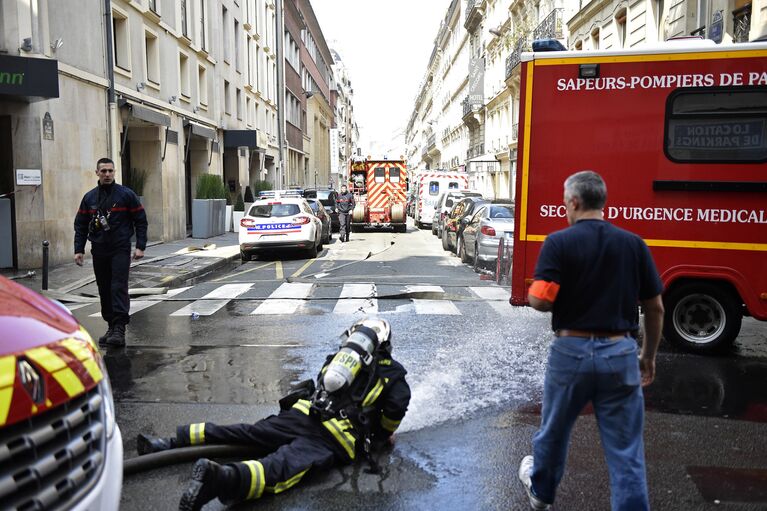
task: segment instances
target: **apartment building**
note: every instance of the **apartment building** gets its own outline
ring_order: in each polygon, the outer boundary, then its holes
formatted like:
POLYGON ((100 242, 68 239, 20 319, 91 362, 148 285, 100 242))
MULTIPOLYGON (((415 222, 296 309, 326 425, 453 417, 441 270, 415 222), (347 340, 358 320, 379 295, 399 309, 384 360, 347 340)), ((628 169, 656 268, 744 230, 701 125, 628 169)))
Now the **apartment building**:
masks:
POLYGON ((41 264, 41 240, 49 239, 53 264, 72 258, 72 220, 82 194, 95 185, 95 161, 107 155, 116 162, 118 182, 131 184, 139 173, 145 176, 143 200, 149 221, 150 240, 183 239, 191 225, 191 206, 197 178, 204 173, 220 174, 233 192, 273 175, 277 156, 275 42, 274 3, 270 0, 111 0, 109 13, 101 2, 85 1, 20 0, 0 2, 0 78, 5 67, 18 83, 0 84, 0 194, 11 194, 0 206, 0 245, 13 248, 9 258, 0 260, 0 266, 35 267, 41 264))
POLYGON ((330 176, 331 184, 336 187, 342 183, 347 182, 349 175, 349 161, 356 154, 359 137, 359 129, 355 119, 353 101, 354 91, 348 70, 337 50, 331 48, 331 53, 333 58, 331 94, 332 100, 335 104, 335 124, 330 133, 330 176))

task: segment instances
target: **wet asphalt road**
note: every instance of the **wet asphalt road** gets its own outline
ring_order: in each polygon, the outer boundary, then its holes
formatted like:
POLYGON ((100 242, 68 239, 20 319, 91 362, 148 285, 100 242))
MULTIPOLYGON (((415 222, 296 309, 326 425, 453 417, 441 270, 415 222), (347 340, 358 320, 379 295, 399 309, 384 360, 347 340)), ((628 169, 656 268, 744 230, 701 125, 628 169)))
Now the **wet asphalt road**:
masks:
MULTIPOLYGON (((135 456, 135 436, 139 431, 168 436, 181 422, 250 422, 271 414, 290 383, 314 375, 326 354, 336 350, 338 334, 364 312, 376 313, 392 322, 396 357, 408 368, 413 399, 392 451, 381 455, 382 474, 371 475, 358 465, 311 476, 288 493, 242 506, 238 509, 528 509, 523 489, 515 477, 518 460, 530 451, 530 440, 538 423, 550 318, 531 309, 508 306, 508 291, 484 280, 445 251, 429 232, 410 228, 406 234, 368 232, 355 234, 351 243, 334 242, 313 262, 298 254, 274 254, 208 276, 158 303, 139 304, 129 326, 128 348, 105 353, 127 457, 135 456)), ((764 324, 745 319, 742 335, 732 355, 718 358, 691 356, 666 345, 658 360, 658 380, 647 391, 646 450, 653 509, 767 509, 767 334, 764 324)), ((568 466, 554 509, 609 509, 608 479, 595 422, 587 410, 574 429, 568 466)), ((191 467, 183 464, 129 477, 124 481, 122 510, 175 509, 191 467)), ((74 313, 95 336, 104 329, 94 305, 74 313)), ((205 509, 222 509, 216 500, 205 509)))

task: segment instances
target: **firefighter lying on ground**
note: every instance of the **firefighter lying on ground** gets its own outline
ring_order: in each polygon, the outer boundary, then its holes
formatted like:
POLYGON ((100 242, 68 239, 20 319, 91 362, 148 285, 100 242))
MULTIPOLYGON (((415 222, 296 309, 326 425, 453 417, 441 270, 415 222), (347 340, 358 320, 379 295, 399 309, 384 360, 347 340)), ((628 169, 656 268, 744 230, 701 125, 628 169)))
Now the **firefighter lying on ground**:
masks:
POLYGON ((200 423, 177 427, 176 438, 157 438, 142 434, 137 438, 137 451, 142 455, 173 448, 207 444, 242 444, 264 451, 261 459, 221 465, 207 459, 199 459, 193 467, 192 479, 181 497, 180 510, 197 510, 216 497, 226 504, 260 498, 265 492, 277 494, 292 487, 311 469, 327 470, 334 466, 349 463, 362 456, 370 463, 371 471, 376 470, 370 449, 392 443, 394 432, 405 415, 410 398, 410 389, 405 379, 406 372, 403 366, 391 357, 391 333, 388 321, 376 319, 365 319, 357 322, 341 336, 342 343, 338 353, 328 356, 315 385, 313 379, 302 382, 297 390, 280 400, 280 413, 254 423, 220 426, 210 423, 200 423))

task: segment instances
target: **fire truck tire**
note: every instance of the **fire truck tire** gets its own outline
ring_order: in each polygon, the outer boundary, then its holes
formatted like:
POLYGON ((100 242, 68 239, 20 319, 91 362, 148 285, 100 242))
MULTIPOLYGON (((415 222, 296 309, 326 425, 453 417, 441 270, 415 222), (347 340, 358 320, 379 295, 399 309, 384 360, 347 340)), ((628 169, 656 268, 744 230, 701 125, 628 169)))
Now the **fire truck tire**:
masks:
POLYGON ((352 223, 365 223, 365 209, 363 205, 359 205, 354 208, 352 215, 352 223))
POLYGON ((404 223, 395 226, 395 232, 402 233, 406 233, 407 231, 407 225, 404 223))
POLYGON ((390 213, 391 222, 396 223, 405 222, 406 220, 405 208, 403 204, 400 203, 392 205, 390 213))
POLYGON ((665 315, 664 320, 664 335, 666 339, 691 352, 713 354, 723 353, 731 346, 740 331, 742 319, 742 302, 736 292, 727 286, 711 282, 687 282, 671 288, 664 298, 665 315))

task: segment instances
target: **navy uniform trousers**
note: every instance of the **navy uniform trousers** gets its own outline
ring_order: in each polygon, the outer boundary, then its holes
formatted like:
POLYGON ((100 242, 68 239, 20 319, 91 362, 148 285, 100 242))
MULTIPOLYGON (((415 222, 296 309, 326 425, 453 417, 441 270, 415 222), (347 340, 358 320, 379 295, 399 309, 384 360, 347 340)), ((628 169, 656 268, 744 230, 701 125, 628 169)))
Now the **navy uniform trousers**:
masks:
POLYGON ((251 424, 240 424, 221 426, 209 423, 200 423, 177 427, 176 437, 179 447, 208 444, 240 444, 263 452, 263 457, 257 460, 247 460, 227 465, 237 469, 238 480, 222 482, 231 494, 231 498, 220 499, 226 503, 259 498, 266 492, 277 494, 296 485, 310 469, 315 468, 326 470, 337 465, 350 463, 351 458, 325 429, 319 420, 293 408, 251 424))
POLYGON ((110 326, 117 323, 125 325, 129 324, 129 311, 130 307, 129 290, 129 274, 131 258, 131 246, 114 248, 93 243, 92 248, 93 266, 99 293, 102 317, 110 326))

